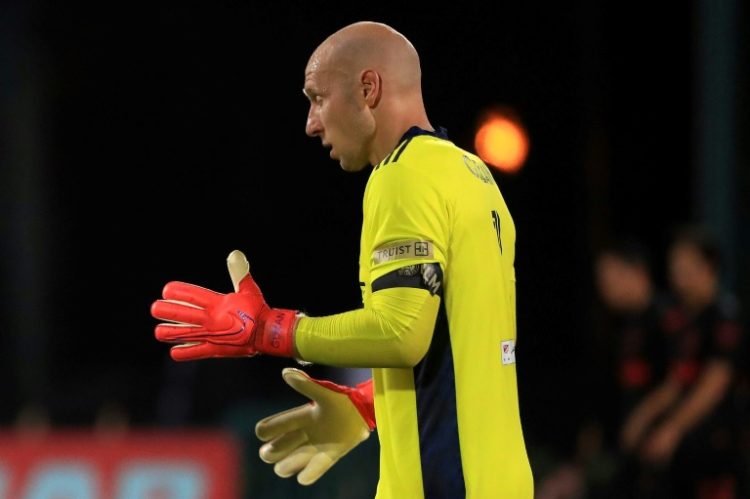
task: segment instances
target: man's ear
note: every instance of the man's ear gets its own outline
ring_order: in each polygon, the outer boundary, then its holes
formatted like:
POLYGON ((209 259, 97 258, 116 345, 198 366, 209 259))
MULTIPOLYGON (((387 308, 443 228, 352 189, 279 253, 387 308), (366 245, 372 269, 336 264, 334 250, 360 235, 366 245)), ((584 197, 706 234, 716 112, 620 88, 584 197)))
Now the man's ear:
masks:
POLYGON ((369 69, 362 71, 360 81, 362 85, 363 96, 368 107, 373 108, 377 107, 382 94, 382 81, 380 75, 374 70, 369 69))

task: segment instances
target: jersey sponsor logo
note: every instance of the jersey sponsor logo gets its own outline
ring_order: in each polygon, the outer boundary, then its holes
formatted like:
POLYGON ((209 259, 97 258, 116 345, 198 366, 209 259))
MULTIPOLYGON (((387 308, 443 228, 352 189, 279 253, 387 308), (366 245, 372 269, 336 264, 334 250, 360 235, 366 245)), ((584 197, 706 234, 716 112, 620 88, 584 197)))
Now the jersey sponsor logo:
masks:
POLYGON ((404 259, 417 258, 433 258, 434 253, 433 248, 433 243, 429 241, 411 240, 409 241, 400 241, 379 247, 374 250, 372 256, 373 264, 376 265, 387 262, 404 259))
POLYGON ((428 257, 432 255, 431 243, 427 242, 417 242, 414 244, 415 256, 420 257, 428 257))
POLYGON ((515 353, 516 348, 515 344, 515 340, 505 340, 501 342, 501 352, 502 364, 505 365, 513 364, 516 362, 515 353))

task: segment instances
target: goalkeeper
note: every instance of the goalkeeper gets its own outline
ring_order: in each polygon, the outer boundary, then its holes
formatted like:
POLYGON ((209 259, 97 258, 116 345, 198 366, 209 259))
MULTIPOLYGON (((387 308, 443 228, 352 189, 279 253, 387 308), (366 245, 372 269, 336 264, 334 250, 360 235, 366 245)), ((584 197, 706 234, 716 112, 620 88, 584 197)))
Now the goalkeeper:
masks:
POLYGON ((491 173, 478 157, 453 145, 443 129, 431 126, 422 101, 420 64, 416 50, 406 38, 386 25, 361 21, 330 35, 311 55, 305 71, 304 93, 310 102, 305 133, 319 139, 346 172, 374 165, 364 195, 359 271, 363 308, 325 317, 307 317, 297 311, 269 307, 249 271, 244 254, 234 250, 227 261, 235 292, 223 294, 185 283, 171 282, 164 287, 163 298, 152 305, 152 316, 165 321, 156 327, 157 340, 175 344, 170 351, 175 361, 268 354, 334 366, 373 368, 372 380, 353 388, 311 379, 298 369, 284 369, 284 380, 314 402, 262 420, 255 431, 264 443, 259 453, 283 477, 296 475, 301 484, 313 483, 340 458, 367 437, 377 422, 381 456, 377 499, 486 498, 532 499, 533 483, 521 426, 516 382, 515 226, 491 173))

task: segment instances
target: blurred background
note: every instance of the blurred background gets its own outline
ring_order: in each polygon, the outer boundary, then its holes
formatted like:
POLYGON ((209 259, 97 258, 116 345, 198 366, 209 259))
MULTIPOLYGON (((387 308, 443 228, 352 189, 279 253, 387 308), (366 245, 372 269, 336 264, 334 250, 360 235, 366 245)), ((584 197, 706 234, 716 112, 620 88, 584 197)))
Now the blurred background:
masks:
MULTIPOLYGON (((596 260, 609 244, 627 238, 646 250, 654 286, 670 294, 670 250, 675 229, 697 223, 711 232, 721 249, 720 284, 741 305, 750 303, 750 164, 749 41, 750 5, 739 0, 696 0, 675 4, 584 1, 572 3, 502 2, 440 7, 310 3, 217 2, 178 6, 7 0, 0 5, 0 391, 1 495, 30 489, 35 456, 79 456, 81 462, 102 462, 86 451, 103 444, 118 459, 132 451, 144 434, 180 443, 197 468, 210 457, 186 444, 205 437, 237 457, 236 490, 157 497, 372 497, 377 479, 377 442, 374 436, 310 489, 279 479, 258 459, 253 424, 270 413, 305 402, 283 383, 279 371, 294 362, 270 358, 173 364, 166 346, 155 341, 149 307, 168 280, 184 280, 227 292, 231 287, 224 260, 233 248, 244 250, 269 303, 319 316, 360 307, 357 273, 362 196, 369 172, 346 174, 304 130, 308 103, 301 91, 307 57, 328 35, 352 21, 373 20, 388 23, 409 38, 420 53, 427 110, 433 125, 446 127, 454 143, 475 152, 475 136, 488 112, 500 109, 520 123, 528 136, 528 153, 516 172, 493 170, 517 226, 518 374, 522 421, 540 497, 596 497, 591 480, 607 483, 617 465, 606 414, 619 387, 607 384, 618 339, 612 316, 597 287, 596 260), (28 434, 50 438, 47 451, 30 451, 29 466, 18 468, 13 449, 28 449, 28 434), (591 456, 613 457, 609 469, 590 471, 591 456), (100 441, 119 434, 123 455, 100 441)), ((311 365, 309 374, 350 383, 368 375, 311 365)), ((743 346, 732 355, 733 378, 741 379, 749 362, 743 346)), ((59 497, 81 497, 70 479, 59 497)), ((731 462, 747 472, 747 449, 731 462)), ((116 482, 104 466, 102 481, 116 482)), ((738 328, 748 326, 736 313, 738 328)))

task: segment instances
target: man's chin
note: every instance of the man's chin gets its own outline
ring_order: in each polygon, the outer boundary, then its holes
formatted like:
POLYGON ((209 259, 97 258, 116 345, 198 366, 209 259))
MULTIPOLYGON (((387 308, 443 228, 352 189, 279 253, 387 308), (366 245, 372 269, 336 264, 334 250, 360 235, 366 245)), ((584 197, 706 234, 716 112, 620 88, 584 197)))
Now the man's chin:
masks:
POLYGON ((340 158, 339 163, 343 170, 349 172, 357 172, 362 170, 366 168, 370 164, 362 164, 358 162, 350 162, 340 158))

